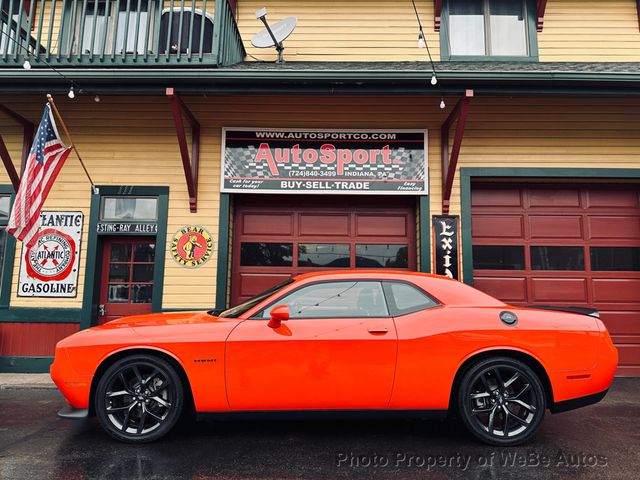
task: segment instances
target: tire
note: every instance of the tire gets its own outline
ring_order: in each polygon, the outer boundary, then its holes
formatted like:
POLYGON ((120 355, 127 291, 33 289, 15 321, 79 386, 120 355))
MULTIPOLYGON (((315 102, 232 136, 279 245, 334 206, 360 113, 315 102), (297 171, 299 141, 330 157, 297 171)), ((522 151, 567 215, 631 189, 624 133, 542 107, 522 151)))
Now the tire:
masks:
POLYGON ((163 359, 151 355, 139 354, 123 358, 117 361, 107 369, 99 380, 95 395, 95 403, 96 413, 101 425, 108 434, 118 440, 129 443, 147 443, 157 440, 167 434, 180 418, 184 403, 184 394, 182 382, 174 367, 163 359))
POLYGON ((512 446, 519 445, 529 440, 539 429, 546 410, 546 396, 540 380, 534 371, 523 362, 509 357, 495 357, 478 361, 464 373, 457 392, 458 413, 467 430, 484 443, 499 446, 512 446))

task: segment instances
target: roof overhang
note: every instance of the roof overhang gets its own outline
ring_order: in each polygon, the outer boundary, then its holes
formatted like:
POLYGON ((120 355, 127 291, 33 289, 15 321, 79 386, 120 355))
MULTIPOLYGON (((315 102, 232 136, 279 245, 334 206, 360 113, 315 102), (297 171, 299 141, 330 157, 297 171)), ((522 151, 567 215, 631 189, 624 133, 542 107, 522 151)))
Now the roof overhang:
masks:
POLYGON ((436 64, 439 83, 435 88, 428 83, 432 72, 425 62, 330 63, 326 62, 292 62, 281 65, 267 63, 248 62, 228 68, 157 68, 149 67, 137 69, 73 68, 63 70, 66 78, 46 68, 18 69, 0 68, 0 80, 3 85, 3 93, 25 94, 68 89, 70 79, 88 91, 104 94, 163 94, 169 85, 179 89, 182 94, 319 94, 458 95, 471 87, 477 94, 506 95, 537 95, 640 96, 640 63, 603 63, 441 62, 436 64))

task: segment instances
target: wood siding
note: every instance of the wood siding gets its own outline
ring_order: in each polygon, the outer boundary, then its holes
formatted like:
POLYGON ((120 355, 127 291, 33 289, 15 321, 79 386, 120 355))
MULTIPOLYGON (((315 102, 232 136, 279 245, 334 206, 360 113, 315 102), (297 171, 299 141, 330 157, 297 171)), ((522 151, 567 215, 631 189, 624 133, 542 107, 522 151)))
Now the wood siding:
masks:
POLYGON ((78 331, 79 327, 77 324, 57 323, 0 323, 0 356, 52 356, 54 352, 56 343, 61 339, 78 331))
POLYGON ((593 62, 608 61, 640 61, 640 32, 638 26, 638 16, 636 0, 548 0, 543 31, 538 34, 540 61, 589 61, 593 62))

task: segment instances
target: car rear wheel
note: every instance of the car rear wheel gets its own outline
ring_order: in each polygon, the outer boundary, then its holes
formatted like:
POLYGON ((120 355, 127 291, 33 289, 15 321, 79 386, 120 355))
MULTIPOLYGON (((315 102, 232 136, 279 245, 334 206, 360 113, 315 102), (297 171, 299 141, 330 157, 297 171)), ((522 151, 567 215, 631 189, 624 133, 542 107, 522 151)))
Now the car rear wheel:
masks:
POLYGON ((459 386, 457 399, 460 417, 467 428, 474 436, 486 443, 493 445, 510 446, 524 443, 534 435, 540 426, 546 409, 545 394, 539 378, 531 368, 521 361, 506 357, 499 357, 481 360, 466 371, 459 386))
POLYGON ((132 443, 142 443, 154 441, 167 434, 175 424, 180 416, 184 400, 182 381, 176 371, 166 360, 150 355, 134 355, 119 360, 107 369, 100 379, 96 389, 95 405, 98 418, 103 428, 113 437, 119 440, 132 443))

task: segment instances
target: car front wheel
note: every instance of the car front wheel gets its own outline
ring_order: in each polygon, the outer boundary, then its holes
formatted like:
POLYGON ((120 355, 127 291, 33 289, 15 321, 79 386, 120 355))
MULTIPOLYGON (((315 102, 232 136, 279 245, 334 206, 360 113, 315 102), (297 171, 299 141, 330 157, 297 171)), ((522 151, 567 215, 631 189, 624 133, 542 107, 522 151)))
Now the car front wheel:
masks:
POLYGON ((150 355, 133 355, 119 360, 109 367, 101 377, 96 389, 95 400, 96 413, 103 428, 113 437, 119 440, 132 443, 142 443, 154 441, 168 433, 178 420, 183 406, 184 398, 182 382, 175 369, 163 359, 150 355))
POLYGON ((466 371, 459 386, 457 400, 460 417, 469 431, 480 440, 491 445, 510 446, 524 443, 534 435, 540 426, 546 409, 545 394, 539 378, 529 366, 518 360, 506 357, 499 357, 481 360, 466 371))

